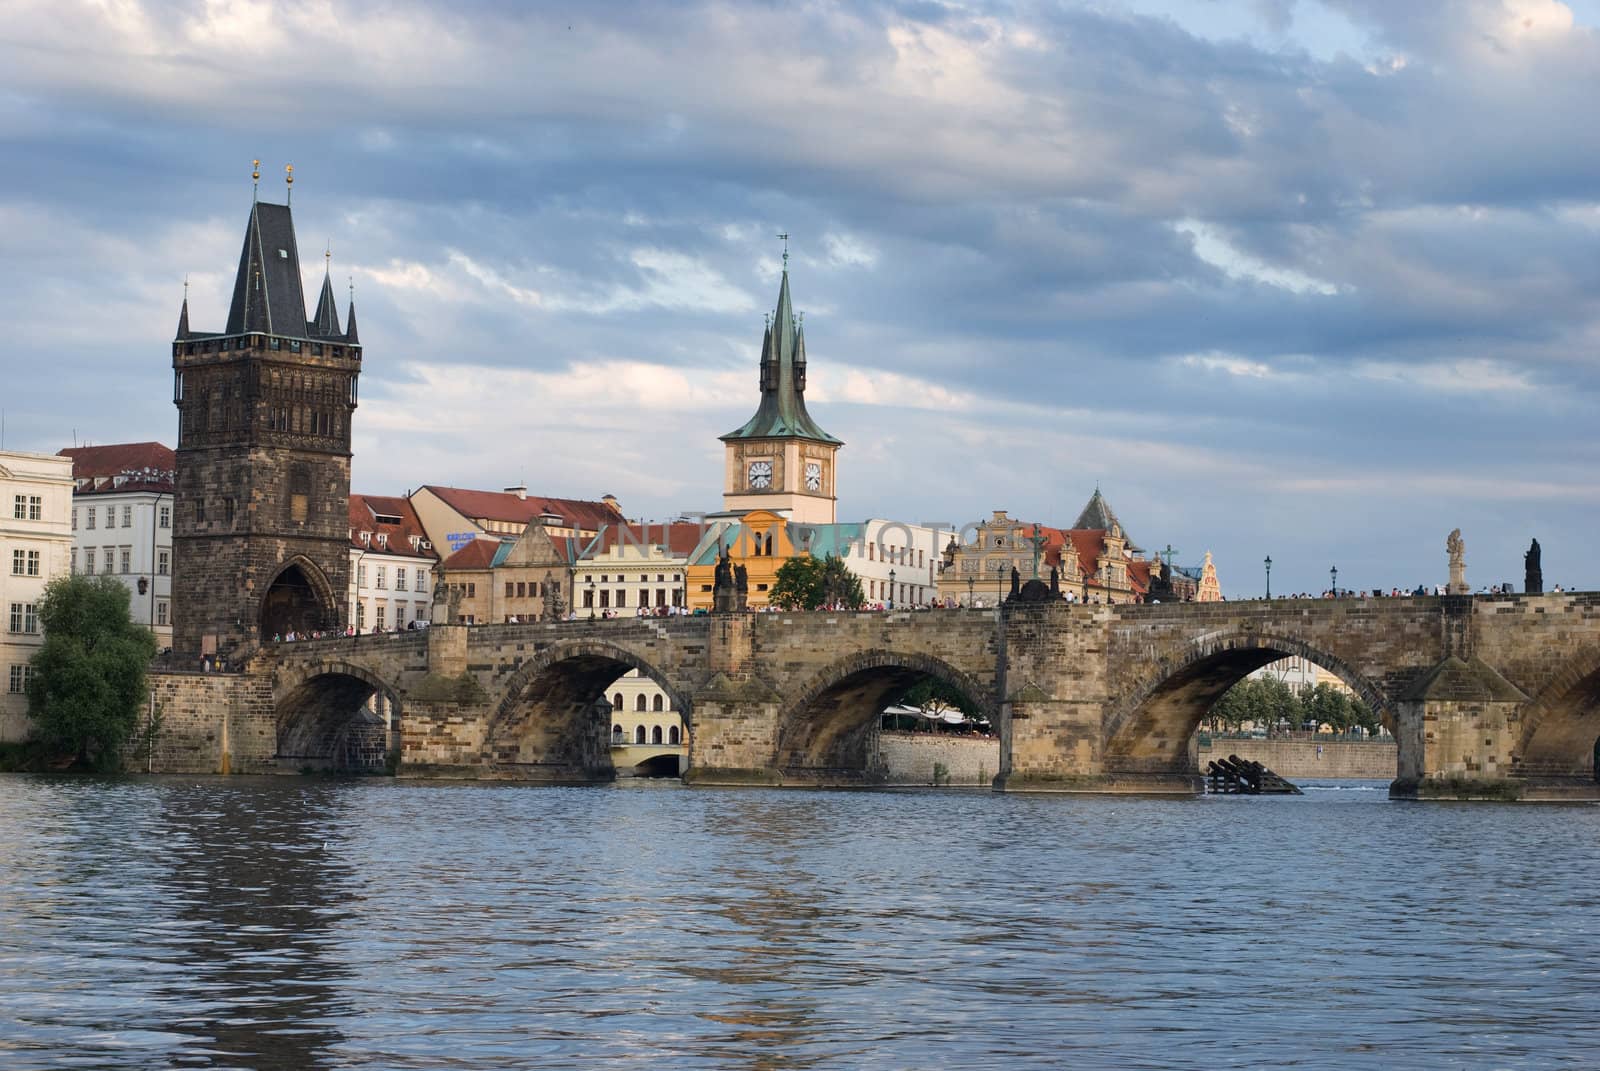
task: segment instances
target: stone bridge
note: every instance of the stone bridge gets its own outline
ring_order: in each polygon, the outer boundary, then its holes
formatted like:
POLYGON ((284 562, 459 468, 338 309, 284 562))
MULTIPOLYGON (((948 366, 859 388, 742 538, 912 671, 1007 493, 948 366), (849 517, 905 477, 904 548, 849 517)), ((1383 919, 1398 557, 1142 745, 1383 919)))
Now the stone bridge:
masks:
POLYGON ((440 626, 418 632, 297 643, 264 650, 242 675, 157 674, 155 691, 165 713, 158 768, 265 770, 369 764, 395 749, 399 776, 585 782, 610 779, 608 684, 636 668, 663 687, 686 722, 691 783, 827 786, 877 783, 878 714, 907 687, 929 676, 956 686, 983 707, 1000 731, 1001 759, 995 787, 1010 791, 1197 792, 1194 730, 1212 702, 1246 674, 1284 656, 1300 655, 1338 675, 1393 727, 1399 744, 1394 795, 1511 798, 1598 798, 1594 760, 1600 731, 1600 595, 1590 593, 1110 606, 1054 605, 928 612, 748 614, 490 626, 440 626), (376 707, 399 729, 395 736, 369 712, 376 707))

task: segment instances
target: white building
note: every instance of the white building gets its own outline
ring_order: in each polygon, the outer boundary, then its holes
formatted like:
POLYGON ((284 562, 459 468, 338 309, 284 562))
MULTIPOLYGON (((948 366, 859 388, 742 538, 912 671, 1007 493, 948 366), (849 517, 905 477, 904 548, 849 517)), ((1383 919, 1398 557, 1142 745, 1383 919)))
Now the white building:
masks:
POLYGON ((416 514, 407 498, 353 494, 349 497, 350 557, 349 620, 362 632, 385 632, 425 626, 431 619, 431 602, 433 595, 433 570, 439 556, 425 534, 416 514))
POLYGON ((576 538, 573 542, 573 590, 577 606, 571 607, 581 618, 608 609, 618 616, 639 616, 642 609, 650 612, 678 610, 685 606, 685 579, 689 558, 702 538, 703 527, 690 521, 658 524, 609 524, 594 539, 576 538))
POLYGON ((28 734, 26 687, 32 671, 29 662, 44 640, 37 610, 47 582, 71 569, 72 535, 70 524, 73 486, 71 460, 60 456, 0 451, 0 607, 5 611, 4 630, 0 632, 0 741, 21 740, 28 734))
POLYGON ((867 604, 897 608, 927 605, 937 597, 939 570, 945 545, 956 535, 953 527, 931 526, 872 518, 864 522, 809 526, 792 526, 791 536, 814 557, 821 558, 831 554, 840 557, 851 572, 860 578, 867 604))
POLYGON ((156 634, 158 650, 170 648, 172 639, 171 596, 172 529, 175 458, 173 450, 156 441, 63 449, 59 455, 71 459, 74 484, 72 512, 73 546, 71 568, 73 572, 114 575, 129 588, 131 620, 150 628, 156 634))

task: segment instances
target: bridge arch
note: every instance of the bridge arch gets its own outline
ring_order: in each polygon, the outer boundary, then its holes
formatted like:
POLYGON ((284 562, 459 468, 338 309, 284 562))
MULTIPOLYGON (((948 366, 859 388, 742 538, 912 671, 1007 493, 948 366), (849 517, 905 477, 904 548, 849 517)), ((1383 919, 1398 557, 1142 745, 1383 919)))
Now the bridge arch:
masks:
POLYGON ((1580 777, 1593 780, 1600 776, 1597 761, 1600 743, 1600 645, 1581 652, 1570 660, 1533 699, 1524 710, 1522 729, 1516 754, 1516 771, 1528 777, 1580 777))
POLYGON ((402 710, 400 693, 370 668, 345 661, 329 659, 312 662, 281 673, 274 680, 276 755, 280 768, 361 770, 381 768, 391 745, 391 723, 397 727, 402 710))
POLYGON ((493 710, 485 737, 485 756, 491 764, 525 769, 542 768, 547 776, 591 780, 614 776, 609 751, 613 721, 613 702, 608 696, 612 683, 629 670, 636 670, 661 687, 687 727, 693 714, 689 696, 666 674, 637 652, 604 639, 577 639, 557 643, 536 653, 508 677, 493 710))
POLYGON ((339 599, 328 577, 318 565, 305 555, 295 555, 283 564, 263 590, 258 611, 258 637, 263 643, 275 635, 285 635, 292 630, 298 634, 337 628, 340 620, 339 599))
POLYGON ((976 703, 993 726, 1000 729, 1000 709, 992 687, 938 657, 918 652, 899 652, 883 649, 866 649, 836 661, 810 678, 796 696, 781 707, 777 729, 777 765, 787 781, 836 783, 841 779, 875 780, 873 748, 880 726, 879 716, 887 704, 922 679, 931 677, 960 691, 976 703))
POLYGON ((1251 673, 1283 658, 1298 656, 1338 675, 1387 725, 1395 725, 1395 710, 1386 693, 1346 660, 1320 646, 1289 635, 1232 629, 1204 635, 1159 657, 1123 699, 1109 711, 1104 724, 1105 758, 1108 768, 1130 772, 1191 772, 1188 744, 1203 717, 1225 692, 1251 673))

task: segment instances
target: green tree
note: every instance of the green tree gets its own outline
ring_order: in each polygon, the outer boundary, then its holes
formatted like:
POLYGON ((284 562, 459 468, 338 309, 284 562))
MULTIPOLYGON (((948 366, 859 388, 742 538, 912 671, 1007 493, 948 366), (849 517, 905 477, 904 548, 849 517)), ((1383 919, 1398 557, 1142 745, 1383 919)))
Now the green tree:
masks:
POLYGON ((33 673, 28 686, 28 705, 37 736, 48 746, 75 754, 80 762, 105 770, 120 767, 123 746, 135 730, 146 695, 146 669, 157 648, 154 634, 130 620, 130 591, 112 576, 73 576, 56 578, 47 585, 39 610, 45 641, 32 660, 33 673))
POLYGON ((779 567, 769 599, 770 604, 786 610, 814 610, 824 606, 837 606, 851 610, 860 609, 865 600, 860 581, 837 556, 829 555, 821 559, 807 556, 791 558, 779 567))

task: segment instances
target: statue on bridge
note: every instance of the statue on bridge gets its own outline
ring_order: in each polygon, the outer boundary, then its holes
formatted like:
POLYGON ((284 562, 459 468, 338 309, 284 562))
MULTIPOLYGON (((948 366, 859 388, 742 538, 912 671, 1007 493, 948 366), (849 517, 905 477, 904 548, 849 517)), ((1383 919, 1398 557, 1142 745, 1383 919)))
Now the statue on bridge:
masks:
POLYGON ((1536 537, 1531 543, 1529 550, 1525 554, 1525 593, 1534 594, 1542 593, 1541 549, 1536 537))
POLYGON ((728 613, 735 612, 737 608, 737 594, 731 561, 726 547, 719 547, 718 559, 714 571, 713 594, 713 613, 728 613))
POLYGON ((1462 539, 1460 529, 1456 527, 1447 538, 1447 550, 1449 557, 1449 579, 1446 590, 1446 594, 1455 595, 1471 594, 1464 576, 1464 543, 1462 539))
POLYGON ((543 620, 550 622, 558 622, 565 619, 566 609, 561 584, 554 576, 552 572, 547 571, 544 581, 543 620))
POLYGON ((738 613, 748 609, 748 574, 745 565, 741 563, 734 567, 734 577, 735 609, 738 613))

